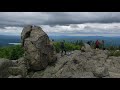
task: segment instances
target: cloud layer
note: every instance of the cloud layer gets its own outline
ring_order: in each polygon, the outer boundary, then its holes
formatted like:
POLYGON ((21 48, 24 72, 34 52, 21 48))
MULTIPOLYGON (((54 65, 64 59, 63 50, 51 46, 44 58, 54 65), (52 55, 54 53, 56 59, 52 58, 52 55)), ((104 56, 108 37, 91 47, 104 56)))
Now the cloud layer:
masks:
POLYGON ((120 22, 120 12, 0 12, 0 24, 3 25, 18 25, 33 24, 38 25, 43 24, 41 25, 45 24, 49 25, 64 24, 72 24, 89 23, 93 22, 96 23, 107 23, 116 22, 120 22))
POLYGON ((0 12, 0 34, 4 34, 9 35, 7 34, 14 35, 20 35, 20 34, 22 30, 24 25, 32 24, 41 26, 45 32, 46 32, 51 35, 109 35, 115 35, 119 36, 120 34, 120 12, 0 12))
MULTIPOLYGON (((61 25, 56 25, 52 26, 48 25, 39 25, 47 34, 52 35, 66 35, 71 36, 69 35, 80 36, 120 36, 120 23, 103 23, 105 24, 101 23, 86 23, 82 24, 77 24, 61 25)), ((3 27, 5 28, 0 28, 0 33, 6 35, 20 35, 22 31, 23 27, 3 27)))

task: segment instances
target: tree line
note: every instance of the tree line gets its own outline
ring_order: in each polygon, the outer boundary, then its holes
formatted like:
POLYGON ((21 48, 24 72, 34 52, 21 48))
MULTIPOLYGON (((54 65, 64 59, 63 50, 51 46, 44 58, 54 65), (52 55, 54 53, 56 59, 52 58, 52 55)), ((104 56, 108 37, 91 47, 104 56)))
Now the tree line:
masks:
MULTIPOLYGON (((23 57, 24 53, 24 51, 21 45, 14 45, 12 46, 0 47, 0 58, 6 58, 11 60, 15 60, 21 57, 23 57)), ((84 47, 84 42, 82 40, 79 40, 75 41, 70 41, 72 42, 68 41, 70 42, 66 41, 65 42, 66 51, 80 50, 83 45, 84 47)), ((119 47, 113 46, 109 46, 105 48, 110 51, 110 54, 108 55, 113 56, 120 56, 120 45, 119 47), (117 49, 117 53, 116 51, 117 49)), ((61 49, 60 46, 61 42, 59 41, 54 41, 53 44, 57 53, 60 53, 61 49)), ((91 45, 93 45, 92 48, 94 48, 94 44, 91 45)))

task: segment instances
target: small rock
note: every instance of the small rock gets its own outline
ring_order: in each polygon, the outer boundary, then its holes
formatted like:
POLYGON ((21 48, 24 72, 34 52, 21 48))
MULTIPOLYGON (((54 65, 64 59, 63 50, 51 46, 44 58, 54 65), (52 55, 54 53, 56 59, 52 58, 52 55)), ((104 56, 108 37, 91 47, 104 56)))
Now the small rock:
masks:
POLYGON ((90 45, 85 43, 84 45, 86 53, 87 52, 92 51, 92 49, 90 45))
POLYGON ((106 67, 98 67, 94 70, 96 71, 93 71, 94 76, 101 78, 104 77, 109 76, 108 68, 106 67))
POLYGON ((5 78, 9 76, 8 68, 12 66, 13 66, 13 64, 11 60, 1 58, 0 61, 0 78, 5 78))
POLYGON ((9 69, 8 70, 11 75, 16 75, 14 76, 18 75, 22 75, 22 77, 26 77, 27 73, 27 69, 23 66, 18 66, 20 67, 9 67, 9 69))
POLYGON ((7 78, 22 78, 22 76, 20 75, 14 76, 12 75, 7 78))

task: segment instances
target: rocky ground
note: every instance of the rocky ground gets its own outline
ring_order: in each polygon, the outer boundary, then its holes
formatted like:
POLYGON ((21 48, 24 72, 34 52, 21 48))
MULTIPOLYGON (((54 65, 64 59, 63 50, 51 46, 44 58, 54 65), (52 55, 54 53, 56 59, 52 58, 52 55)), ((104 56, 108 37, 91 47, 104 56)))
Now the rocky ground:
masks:
POLYGON ((32 75, 28 75, 28 77, 35 78, 120 78, 120 57, 108 57, 107 55, 108 51, 98 50, 94 50, 91 52, 82 52, 78 50, 76 50, 70 55, 66 55, 62 57, 61 58, 60 54, 57 55, 58 59, 57 61, 54 65, 50 66, 48 66, 45 70, 32 73, 28 73, 32 75))
POLYGON ((93 49, 90 51, 86 51, 82 52, 81 50, 76 50, 69 53, 66 54, 68 55, 61 56, 59 52, 57 55, 57 61, 48 66, 47 67, 46 69, 39 71, 28 71, 24 63, 25 63, 24 58, 20 58, 19 60, 10 60, 12 61, 5 59, 1 59, 0 62, 0 77, 3 78, 7 78, 5 77, 12 78, 120 78, 120 57, 116 57, 112 56, 108 57, 108 53, 110 53, 106 50, 97 50, 93 49))

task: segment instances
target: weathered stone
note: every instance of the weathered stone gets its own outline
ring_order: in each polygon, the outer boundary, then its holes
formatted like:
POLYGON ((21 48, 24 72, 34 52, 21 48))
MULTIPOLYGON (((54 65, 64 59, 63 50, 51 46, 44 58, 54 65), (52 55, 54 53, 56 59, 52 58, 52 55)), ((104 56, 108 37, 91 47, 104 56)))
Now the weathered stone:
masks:
POLYGON ((109 72, 110 76, 110 78, 120 78, 120 73, 116 72, 118 73, 113 72, 109 72))
POLYGON ((13 65, 12 61, 5 59, 1 58, 3 59, 0 59, 0 78, 6 78, 10 75, 8 71, 8 69, 10 66, 14 66, 13 65))
POLYGON ((20 75, 14 76, 12 75, 7 78, 22 78, 22 76, 20 75))
POLYGON ((91 46, 85 43, 84 42, 84 47, 81 48, 82 51, 85 52, 83 51, 87 52, 92 51, 92 50, 91 46))
POLYGON ((17 66, 18 60, 11 60, 13 64, 13 66, 17 66))
POLYGON ((27 70, 25 66, 22 65, 18 67, 9 67, 8 71, 9 71, 10 74, 15 76, 20 75, 23 77, 26 77, 27 75, 27 70))
POLYGON ((120 71, 120 57, 112 57, 106 58, 107 54, 106 56, 107 52, 106 54, 103 50, 95 50, 87 52, 81 52, 80 50, 76 50, 72 52, 74 53, 68 56, 67 55, 63 57, 59 57, 61 55, 59 54, 56 55, 60 58, 58 58, 58 59, 54 66, 49 66, 44 70, 39 71, 35 72, 31 73, 33 74, 27 75, 31 78, 104 78, 119 77, 120 75, 118 72, 120 71))
POLYGON ((28 63, 30 67, 31 70, 40 70, 45 69, 48 65, 49 64, 56 61, 57 57, 56 59, 54 48, 52 44, 50 42, 48 35, 43 31, 41 27, 35 26, 28 26, 24 27, 24 28, 21 34, 22 44, 25 50, 25 59, 28 63))
POLYGON ((82 53, 83 52, 85 52, 85 47, 83 45, 81 48, 82 53))
POLYGON ((104 77, 109 76, 108 68, 106 67, 97 67, 96 66, 95 71, 93 71, 94 76, 101 78, 104 77))
MULTIPOLYGON (((35 72, 32 76, 31 78, 42 78, 43 74, 42 76, 43 73, 41 74, 37 72, 35 72)), ((49 78, 49 77, 48 76, 48 78, 49 78)))
POLYGON ((76 73, 71 77, 74 78, 95 78, 95 77, 92 72, 79 72, 81 73, 76 73))
POLYGON ((120 57, 116 57, 112 56, 110 57, 106 60, 105 66, 106 65, 107 66, 109 71, 112 72, 116 73, 120 73, 120 57))

